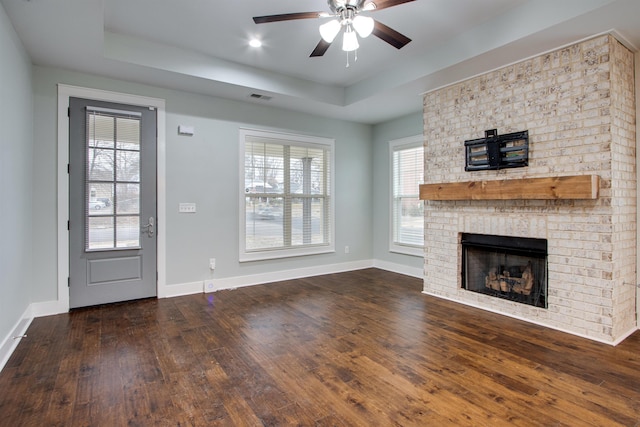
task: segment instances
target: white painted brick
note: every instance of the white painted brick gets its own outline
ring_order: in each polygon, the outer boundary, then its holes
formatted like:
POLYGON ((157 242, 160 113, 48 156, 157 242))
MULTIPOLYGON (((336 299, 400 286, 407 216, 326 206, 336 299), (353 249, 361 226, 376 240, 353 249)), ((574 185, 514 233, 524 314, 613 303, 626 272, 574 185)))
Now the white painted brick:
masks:
POLYGON ((610 36, 605 35, 429 93, 424 96, 425 150, 425 179, 427 183, 492 179, 503 179, 588 173, 599 175, 601 179, 600 198, 595 201, 477 201, 425 203, 425 232, 427 244, 425 251, 425 291, 545 323, 551 326, 600 339, 613 339, 630 329, 635 315, 636 199, 635 163, 635 106, 633 96, 633 55, 610 36), (450 273, 458 270, 460 262, 458 239, 460 232, 526 236, 549 239, 548 276, 549 280, 548 309, 539 309, 464 291, 460 287, 459 275, 450 273), (481 137, 486 129, 497 128, 500 133, 530 130, 530 161, 528 168, 468 173, 464 171, 464 140, 481 137))

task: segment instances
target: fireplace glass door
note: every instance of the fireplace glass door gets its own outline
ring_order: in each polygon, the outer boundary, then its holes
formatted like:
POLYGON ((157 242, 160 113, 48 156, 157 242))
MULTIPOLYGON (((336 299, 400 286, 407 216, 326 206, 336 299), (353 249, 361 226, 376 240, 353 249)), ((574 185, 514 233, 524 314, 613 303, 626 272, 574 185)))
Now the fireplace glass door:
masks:
POLYGON ((462 251, 462 287, 467 290, 543 308, 547 308, 547 241, 543 239, 521 238, 517 237, 473 234, 464 233, 461 237, 462 251))

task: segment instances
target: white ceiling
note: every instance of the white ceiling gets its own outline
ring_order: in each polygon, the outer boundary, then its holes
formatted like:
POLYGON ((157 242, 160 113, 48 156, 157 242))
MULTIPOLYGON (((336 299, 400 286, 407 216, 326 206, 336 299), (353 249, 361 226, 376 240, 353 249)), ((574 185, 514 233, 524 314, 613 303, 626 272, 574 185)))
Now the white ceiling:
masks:
POLYGON ((601 33, 612 32, 631 49, 640 46, 640 0, 420 0, 368 13, 374 18, 411 38, 412 42, 399 51, 374 36, 360 41, 357 61, 346 67, 347 58, 337 40, 322 58, 310 58, 309 54, 320 40, 318 26, 326 20, 316 18, 254 25, 253 16, 312 11, 328 11, 326 0, 55 0, 0 0, 34 63, 182 90, 218 96, 371 124, 421 110, 421 93, 601 33), (262 49, 250 48, 247 43, 252 36, 263 40, 262 49), (271 96, 270 101, 248 98, 253 93, 271 96))

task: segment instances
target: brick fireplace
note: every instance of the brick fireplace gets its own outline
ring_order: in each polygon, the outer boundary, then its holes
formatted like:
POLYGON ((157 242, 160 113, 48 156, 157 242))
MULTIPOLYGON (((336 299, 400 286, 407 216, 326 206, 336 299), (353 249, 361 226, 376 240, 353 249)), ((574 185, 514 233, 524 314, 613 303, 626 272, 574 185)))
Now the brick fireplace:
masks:
POLYGON ((522 196, 514 195, 504 199, 469 197, 465 200, 425 200, 425 234, 424 293, 493 311, 614 345, 635 330, 636 206, 634 55, 611 35, 603 35, 428 93, 424 95, 425 184, 438 184, 501 181, 512 183, 531 179, 589 175, 598 188, 595 197, 527 197, 526 186, 521 186, 522 196), (544 307, 528 305, 463 289, 461 236, 467 233, 547 239, 548 288, 544 307), (502 133, 529 131, 529 166, 509 169, 465 171, 465 141, 480 138, 488 128, 502 133))

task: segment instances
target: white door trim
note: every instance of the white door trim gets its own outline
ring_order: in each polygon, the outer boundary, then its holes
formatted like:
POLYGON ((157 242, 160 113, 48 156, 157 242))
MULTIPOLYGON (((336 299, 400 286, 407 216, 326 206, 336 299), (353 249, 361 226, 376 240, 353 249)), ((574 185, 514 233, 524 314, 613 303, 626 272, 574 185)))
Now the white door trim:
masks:
POLYGON ((166 133, 166 115, 164 99, 146 97, 87 88, 58 84, 58 103, 57 110, 58 132, 57 139, 58 145, 57 207, 58 241, 57 249, 58 261, 58 293, 55 307, 49 307, 52 312, 48 313, 36 313, 40 315, 69 312, 69 290, 68 286, 69 268, 69 234, 67 228, 67 223, 69 216, 69 179, 67 171, 67 166, 69 162, 69 123, 68 116, 69 98, 74 97, 127 104, 134 105, 155 107, 157 111, 157 259, 158 278, 157 283, 157 298, 167 297, 166 282, 166 133))

